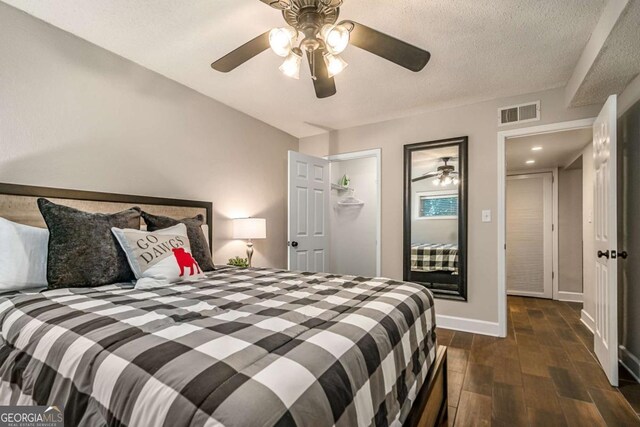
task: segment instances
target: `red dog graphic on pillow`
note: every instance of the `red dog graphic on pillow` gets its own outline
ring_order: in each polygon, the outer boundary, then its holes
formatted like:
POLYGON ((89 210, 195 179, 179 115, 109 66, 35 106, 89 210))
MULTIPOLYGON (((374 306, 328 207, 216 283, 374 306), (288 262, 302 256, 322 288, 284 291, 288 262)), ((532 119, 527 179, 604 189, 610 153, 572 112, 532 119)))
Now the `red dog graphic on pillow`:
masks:
POLYGON ((172 250, 177 261, 178 265, 180 269, 180 277, 184 276, 184 272, 185 268, 190 268, 190 272, 189 276, 194 276, 194 265, 198 274, 202 273, 199 266, 191 254, 186 252, 183 248, 176 248, 172 250))

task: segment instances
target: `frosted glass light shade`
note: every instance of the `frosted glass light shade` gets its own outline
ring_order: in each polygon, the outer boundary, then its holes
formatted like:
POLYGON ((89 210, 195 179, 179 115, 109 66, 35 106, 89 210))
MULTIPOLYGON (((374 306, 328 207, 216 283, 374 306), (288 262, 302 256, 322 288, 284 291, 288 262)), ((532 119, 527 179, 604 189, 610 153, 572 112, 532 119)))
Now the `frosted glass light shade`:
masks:
POLYGON ((280 28, 275 28, 270 31, 269 37, 269 41, 271 49, 279 56, 283 57, 287 57, 291 51, 293 47, 293 43, 297 35, 297 31, 292 27, 282 27, 280 28))
POLYGON ((262 218, 242 218, 233 220, 233 239, 266 239, 266 219, 262 218))
POLYGON ((340 73, 348 66, 347 62, 343 60, 340 56, 331 54, 332 53, 326 53, 324 56, 324 60, 327 67, 328 75, 329 77, 333 77, 340 73))
POLYGON ((291 51, 291 52, 280 67, 279 69, 287 76, 295 79, 299 79, 301 62, 302 62, 302 56, 300 51, 299 53, 297 47, 291 51))
POLYGON ((336 25, 326 24, 321 30, 321 35, 325 42, 326 47, 329 52, 333 54, 341 54, 347 47, 350 40, 350 34, 348 29, 343 25, 336 25))

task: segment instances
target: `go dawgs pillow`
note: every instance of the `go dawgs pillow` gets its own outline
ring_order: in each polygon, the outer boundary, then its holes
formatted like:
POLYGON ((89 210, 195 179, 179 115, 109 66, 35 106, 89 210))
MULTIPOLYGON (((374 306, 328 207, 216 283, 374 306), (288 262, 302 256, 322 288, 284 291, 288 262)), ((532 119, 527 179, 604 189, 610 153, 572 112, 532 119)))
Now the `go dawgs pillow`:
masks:
POLYGON ((146 288, 173 283, 185 280, 194 280, 204 277, 202 270, 192 255, 186 227, 183 223, 172 227, 152 232, 129 229, 112 228, 113 233, 126 254, 127 260, 137 280, 136 289, 146 288))

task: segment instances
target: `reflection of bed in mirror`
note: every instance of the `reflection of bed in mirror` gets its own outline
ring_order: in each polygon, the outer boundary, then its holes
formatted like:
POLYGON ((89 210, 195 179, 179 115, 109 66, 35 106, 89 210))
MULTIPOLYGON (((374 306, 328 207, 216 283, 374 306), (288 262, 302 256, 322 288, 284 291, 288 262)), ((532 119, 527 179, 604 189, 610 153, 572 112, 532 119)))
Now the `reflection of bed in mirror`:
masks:
POLYGON ((454 275, 458 275, 458 246, 454 244, 428 243, 420 243, 411 245, 411 267, 412 271, 432 272, 446 272, 454 275))

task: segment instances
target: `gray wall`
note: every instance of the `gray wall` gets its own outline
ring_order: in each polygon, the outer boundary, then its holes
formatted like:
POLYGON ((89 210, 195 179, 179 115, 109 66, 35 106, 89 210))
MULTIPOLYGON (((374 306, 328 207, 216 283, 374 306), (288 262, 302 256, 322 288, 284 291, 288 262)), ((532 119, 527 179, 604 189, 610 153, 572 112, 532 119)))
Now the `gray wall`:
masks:
POLYGON ((583 270, 582 249, 583 245, 582 226, 582 202, 582 169, 560 169, 558 175, 558 244, 559 248, 558 261, 558 290, 562 292, 583 293, 583 270))
POLYGON ((531 101, 541 100, 541 121, 522 125, 526 127, 597 116, 601 106, 567 109, 564 100, 564 93, 561 88, 542 92, 489 101, 453 108, 423 113, 413 116, 336 131, 300 140, 300 151, 312 155, 327 155, 382 147, 382 275, 402 280, 403 192, 403 145, 407 144, 469 135, 469 193, 468 248, 468 303, 437 299, 436 308, 438 314, 496 323, 498 319, 498 294, 497 247, 498 225, 495 219, 498 201, 497 148, 497 132, 513 127, 498 128, 497 113, 499 107, 531 101), (490 209, 493 214, 494 222, 484 224, 481 220, 482 209, 490 209))
POLYGON ((619 122, 618 139, 621 171, 618 175, 623 178, 619 186, 619 205, 620 209, 619 232, 619 247, 628 252, 628 259, 619 261, 619 301, 620 331, 619 342, 635 357, 631 357, 623 350, 622 358, 626 365, 632 369, 636 376, 640 377, 640 243, 640 101, 623 115, 619 122))
POLYGON ((0 1, 0 182, 5 182, 98 191, 205 200, 214 202, 215 262, 224 264, 229 257, 244 254, 244 243, 230 240, 230 217, 248 215, 267 218, 268 240, 256 242, 255 265, 286 267, 286 169, 287 150, 297 150, 299 141, 291 136, 120 57, 14 9, 0 1))

